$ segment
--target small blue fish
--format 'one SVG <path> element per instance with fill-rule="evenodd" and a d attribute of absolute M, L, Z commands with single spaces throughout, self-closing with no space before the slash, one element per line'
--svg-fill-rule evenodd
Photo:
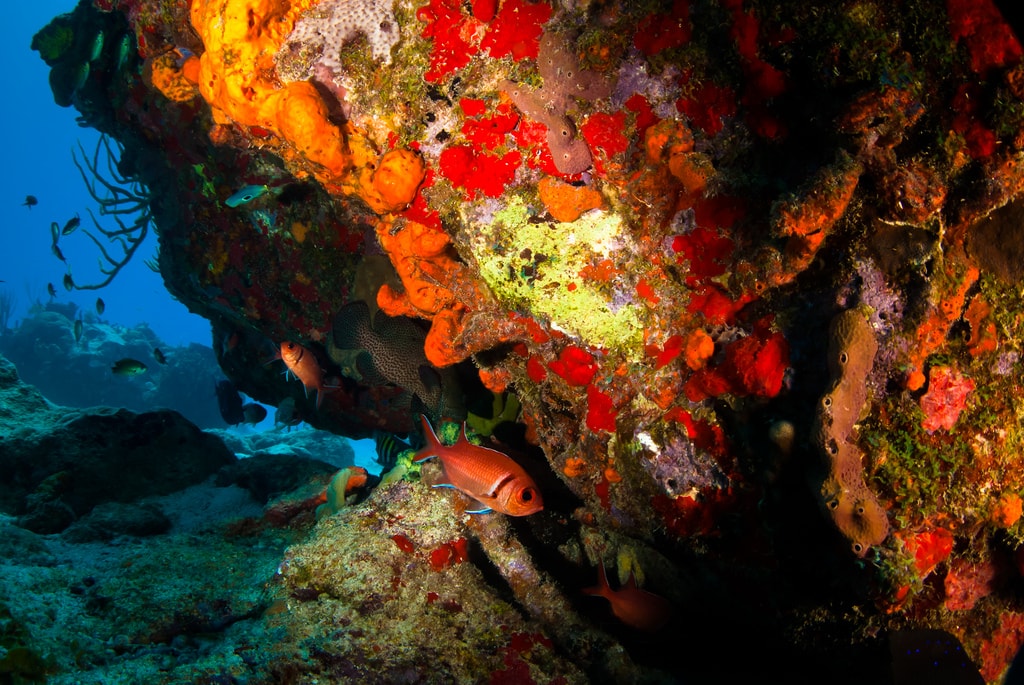
<path fill-rule="evenodd" d="M 94 37 L 91 47 L 89 61 L 94 62 L 100 57 L 104 44 L 105 37 L 104 33 L 101 29 Z"/>
<path fill-rule="evenodd" d="M 262 185 L 248 185 L 231 195 L 225 202 L 226 205 L 233 208 L 249 202 L 261 196 L 270 189 L 266 184 Z"/>
<path fill-rule="evenodd" d="M 115 66 L 115 71 L 119 71 L 127 62 L 133 47 L 133 37 L 130 33 L 126 33 L 122 37 L 119 43 L 118 48 Z"/>

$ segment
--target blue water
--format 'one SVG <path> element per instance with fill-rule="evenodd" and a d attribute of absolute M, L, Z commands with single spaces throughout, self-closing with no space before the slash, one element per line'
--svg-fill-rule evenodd
<path fill-rule="evenodd" d="M 47 284 L 54 284 L 59 301 L 76 303 L 83 311 L 93 311 L 98 296 L 105 301 L 104 319 L 130 328 L 144 321 L 167 346 L 184 346 L 194 342 L 211 345 L 209 323 L 169 296 L 161 277 L 144 264 L 156 253 L 157 237 L 152 231 L 129 264 L 120 271 L 111 284 L 99 291 L 66 291 L 61 283 L 68 268 L 51 251 L 50 222 L 64 223 L 78 214 L 84 228 L 93 228 L 89 210 L 102 222 L 110 220 L 99 216 L 97 203 L 91 198 L 71 156 L 79 144 L 91 155 L 96 148 L 98 132 L 77 126 L 75 109 L 56 106 L 48 84 L 49 68 L 30 47 L 32 36 L 55 16 L 72 11 L 78 0 L 38 0 L 28 3 L 9 3 L 0 26 L 0 56 L 5 64 L 18 66 L 7 70 L 5 106 L 0 107 L 0 130 L 6 132 L 0 186 L 0 282 L 0 291 L 13 296 L 16 302 L 10 325 L 14 327 L 34 303 L 48 301 Z M 91 283 L 103 279 L 98 269 L 99 251 L 81 229 L 60 239 L 59 244 L 77 283 Z M 373 441 L 353 442 L 359 464 L 373 465 Z M 268 419 L 255 428 L 261 430 L 273 427 L 273 407 L 269 407 Z M 37 196 L 39 204 L 31 208 L 23 206 L 27 194 Z"/>

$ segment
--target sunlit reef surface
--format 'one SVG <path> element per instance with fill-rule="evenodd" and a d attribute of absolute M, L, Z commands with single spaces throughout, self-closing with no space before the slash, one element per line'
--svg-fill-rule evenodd
<path fill-rule="evenodd" d="M 328 490 L 329 514 L 313 525 L 314 494 L 285 495 L 243 524 L 217 529 L 185 573 L 199 588 L 170 598 L 179 611 L 133 606 L 122 634 L 129 647 L 104 651 L 47 635 L 7 597 L 23 645 L 59 674 L 153 666 L 156 643 L 172 683 L 186 660 L 213 683 L 328 680 L 546 682 L 760 676 L 872 682 L 889 677 L 888 637 L 916 627 L 942 628 L 960 639 L 986 681 L 996 681 L 1024 639 L 1020 377 L 1024 75 L 1021 46 L 990 0 L 821 3 L 723 0 L 630 3 L 424 0 L 94 0 L 42 29 L 34 45 L 51 66 L 55 100 L 122 145 L 97 150 L 114 157 L 87 168 L 116 199 L 123 184 L 160 239 L 159 267 L 172 294 L 214 324 L 218 362 L 239 389 L 264 403 L 294 402 L 302 420 L 351 437 L 414 432 L 418 415 L 467 421 L 480 440 L 516 457 L 538 481 L 546 509 L 529 517 L 467 516 L 468 497 L 425 487 L 441 477 L 432 465 L 418 478 L 407 463 L 371 493 Z M 648 613 L 656 602 L 634 590 L 611 603 L 582 594 L 604 563 L 616 588 L 631 576 L 677 608 L 669 624 L 651 636 L 637 634 L 625 608 Z M 320 387 L 321 404 L 268 360 L 284 341 L 306 348 L 305 384 Z M 255 541 L 263 561 L 231 579 L 203 569 Z M 169 614 L 198 618 L 166 629 Z"/>

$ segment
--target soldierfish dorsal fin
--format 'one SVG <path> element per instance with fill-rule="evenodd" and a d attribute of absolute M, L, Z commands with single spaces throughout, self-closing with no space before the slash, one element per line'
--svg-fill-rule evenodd
<path fill-rule="evenodd" d="M 422 414 L 420 415 L 423 431 L 423 436 L 427 443 L 425 447 L 416 454 L 413 460 L 415 462 L 423 461 L 430 458 L 438 455 L 439 451 L 444 447 L 439 440 L 426 416 Z"/>
<path fill-rule="evenodd" d="M 466 422 L 464 421 L 461 426 L 459 440 L 458 438 L 457 444 L 461 444 L 472 445 L 468 438 L 466 430 Z"/>
<path fill-rule="evenodd" d="M 600 596 L 611 600 L 614 594 L 610 587 L 607 576 L 606 570 L 603 561 L 599 564 L 599 576 L 597 585 L 583 589 L 582 592 L 585 594 Z"/>

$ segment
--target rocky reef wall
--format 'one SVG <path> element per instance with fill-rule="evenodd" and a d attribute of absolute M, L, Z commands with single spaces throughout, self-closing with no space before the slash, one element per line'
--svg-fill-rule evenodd
<path fill-rule="evenodd" d="M 1024 174 L 1024 67 L 1020 42 L 992 2 L 833 3 L 708 0 L 630 3 L 277 0 L 95 0 L 40 32 L 41 54 L 54 68 L 55 99 L 125 146 L 116 167 L 145 188 L 160 244 L 159 265 L 170 292 L 213 323 L 219 364 L 242 391 L 272 405 L 291 398 L 307 422 L 349 436 L 414 433 L 417 414 L 462 422 L 526 465 L 544 494 L 545 510 L 513 525 L 468 523 L 468 560 L 497 567 L 504 581 L 470 572 L 459 583 L 506 583 L 508 594 L 563 653 L 576 653 L 592 677 L 603 662 L 560 629 L 557 609 L 602 563 L 683 607 L 701 606 L 740 625 L 683 610 L 670 635 L 705 633 L 692 647 L 770 632 L 779 669 L 784 654 L 813 662 L 816 651 L 852 664 L 908 624 L 942 628 L 960 638 L 988 681 L 996 679 L 1021 641 L 1021 493 L 1019 402 L 1021 299 L 1012 262 L 990 243 L 1013 245 Z M 309 547 L 296 548 L 324 603 L 348 596 L 346 569 L 326 570 L 316 546 L 341 533 L 323 523 Z M 97 24 L 117 19 L 134 39 L 132 59 L 92 58 Z M 284 343 L 307 354 L 301 385 L 266 363 Z M 620 645 L 650 668 L 682 669 L 636 642 L 619 622 Z M 982 587 L 964 564 L 999 578 Z M 80 84 L 57 77 L 90 66 Z M 466 502 L 454 497 L 452 516 L 463 519 Z"/>

